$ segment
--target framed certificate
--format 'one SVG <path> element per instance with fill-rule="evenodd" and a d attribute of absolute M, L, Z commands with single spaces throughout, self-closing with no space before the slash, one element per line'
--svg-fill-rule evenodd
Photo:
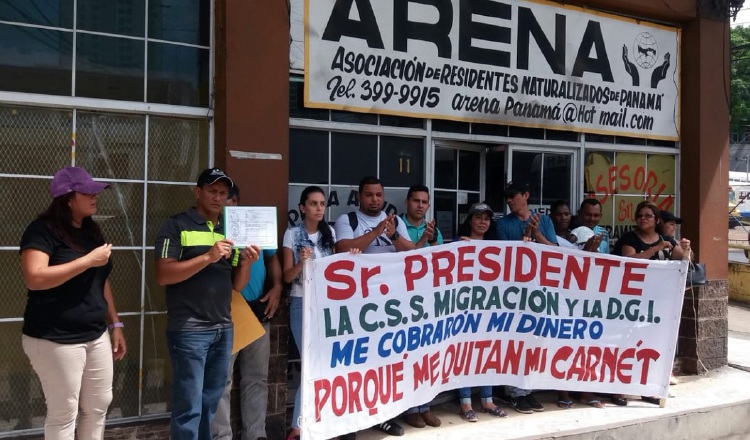
<path fill-rule="evenodd" d="M 277 208 L 270 206 L 226 206 L 224 210 L 225 232 L 226 238 L 234 242 L 234 247 L 244 248 L 249 245 L 256 245 L 263 249 L 277 249 L 278 245 L 277 222 Z"/>

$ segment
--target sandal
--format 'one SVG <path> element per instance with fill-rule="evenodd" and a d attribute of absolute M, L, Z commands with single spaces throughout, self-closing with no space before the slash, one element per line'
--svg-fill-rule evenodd
<path fill-rule="evenodd" d="M 614 405 L 621 406 L 627 406 L 628 404 L 627 398 L 623 397 L 613 397 L 612 396 L 611 401 Z"/>
<path fill-rule="evenodd" d="M 465 410 L 460 410 L 460 415 L 463 420 L 470 422 L 477 422 L 478 418 L 474 410 L 470 409 L 471 410 L 463 411 Z"/>
<path fill-rule="evenodd" d="M 557 402 L 557 406 L 563 409 L 569 409 L 573 408 L 573 401 L 571 400 L 558 400 Z"/>
<path fill-rule="evenodd" d="M 592 399 L 584 402 L 585 404 L 595 408 L 605 408 L 605 404 L 600 400 L 596 399 Z"/>
<path fill-rule="evenodd" d="M 493 406 L 495 407 L 482 407 L 481 411 L 485 413 L 487 413 L 496 417 L 507 417 L 508 415 L 503 409 L 498 406 Z"/>

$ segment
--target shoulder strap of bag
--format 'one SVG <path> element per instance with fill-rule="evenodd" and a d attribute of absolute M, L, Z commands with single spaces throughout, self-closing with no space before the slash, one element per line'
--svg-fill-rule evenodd
<path fill-rule="evenodd" d="M 356 211 L 350 211 L 348 214 L 349 223 L 352 229 L 352 231 L 356 231 L 356 230 L 358 226 L 358 218 L 356 214 Z"/>

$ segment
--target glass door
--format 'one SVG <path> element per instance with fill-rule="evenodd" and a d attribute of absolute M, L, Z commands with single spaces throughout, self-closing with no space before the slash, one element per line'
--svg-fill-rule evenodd
<path fill-rule="evenodd" d="M 445 242 L 453 241 L 459 224 L 464 220 L 470 204 L 480 202 L 483 191 L 482 184 L 484 180 L 485 158 L 485 146 L 452 142 L 441 142 L 435 144 L 434 155 L 433 211 L 436 223 L 444 238 Z"/>
<path fill-rule="evenodd" d="M 568 203 L 572 211 L 576 210 L 578 201 L 576 195 L 581 191 L 574 191 L 577 165 L 577 152 L 561 149 L 510 147 L 508 151 L 508 181 L 523 181 L 529 184 L 531 188 L 531 196 L 529 200 L 529 208 L 534 211 L 548 214 L 550 205 L 557 200 L 562 200 Z"/>

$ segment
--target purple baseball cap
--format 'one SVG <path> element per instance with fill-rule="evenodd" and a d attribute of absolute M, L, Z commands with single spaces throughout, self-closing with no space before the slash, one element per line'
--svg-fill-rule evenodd
<path fill-rule="evenodd" d="M 91 175 L 85 169 L 78 167 L 66 167 L 59 170 L 54 176 L 50 186 L 50 195 L 54 198 L 73 192 L 77 192 L 90 195 L 97 194 L 111 185 L 94 181 Z"/>

